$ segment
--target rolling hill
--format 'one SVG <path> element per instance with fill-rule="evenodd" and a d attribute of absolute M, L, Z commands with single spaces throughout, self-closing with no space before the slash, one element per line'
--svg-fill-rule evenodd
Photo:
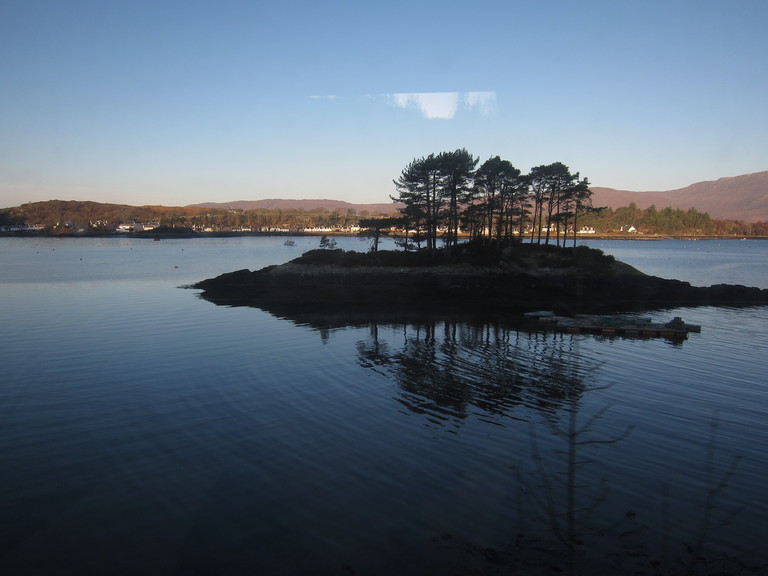
<path fill-rule="evenodd" d="M 626 206 L 633 202 L 640 208 L 646 208 L 654 204 L 658 209 L 669 207 L 686 210 L 693 207 L 702 212 L 707 212 L 714 219 L 741 220 L 748 222 L 768 221 L 768 171 L 764 171 L 735 177 L 726 177 L 713 181 L 707 181 L 696 183 L 681 189 L 661 192 L 650 191 L 646 192 L 636 192 L 593 186 L 593 205 L 615 208 Z"/>
<path fill-rule="evenodd" d="M 355 204 L 343 201 L 326 199 L 264 199 L 250 201 L 246 200 L 218 203 L 211 202 L 192 205 L 196 207 L 202 207 L 226 209 L 247 210 L 268 209 L 273 210 L 277 209 L 288 210 L 303 210 L 310 211 L 315 210 L 344 213 L 352 209 L 356 214 L 363 215 L 367 213 L 371 216 L 390 215 L 396 213 L 399 205 L 394 203 Z"/>
<path fill-rule="evenodd" d="M 707 212 L 714 219 L 741 220 L 748 222 L 768 221 L 768 171 L 696 183 L 681 189 L 666 191 L 631 191 L 595 186 L 591 187 L 593 194 L 593 205 L 617 208 L 634 203 L 641 209 L 654 205 L 659 209 L 669 207 L 685 210 L 693 207 L 702 212 Z M 245 200 L 216 203 L 212 202 L 191 205 L 195 207 L 226 208 L 245 210 L 264 209 L 284 209 L 334 211 L 342 213 L 352 210 L 357 214 L 375 216 L 395 214 L 399 205 L 394 203 L 357 204 L 331 199 L 265 199 L 251 201 Z"/>

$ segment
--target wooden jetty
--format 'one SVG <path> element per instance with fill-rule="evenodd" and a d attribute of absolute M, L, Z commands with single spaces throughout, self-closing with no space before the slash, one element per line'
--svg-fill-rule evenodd
<path fill-rule="evenodd" d="M 627 315 L 577 315 L 573 317 L 556 316 L 551 310 L 525 313 L 525 319 L 538 329 L 578 334 L 594 334 L 598 335 L 643 338 L 653 338 L 657 337 L 676 340 L 686 339 L 690 332 L 698 333 L 702 330 L 700 325 L 687 324 L 678 316 L 665 323 L 654 322 L 649 318 Z"/>

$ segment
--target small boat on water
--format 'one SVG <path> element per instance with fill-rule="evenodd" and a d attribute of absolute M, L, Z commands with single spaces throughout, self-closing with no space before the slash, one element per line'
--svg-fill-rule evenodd
<path fill-rule="evenodd" d="M 638 337 L 652 338 L 657 337 L 680 340 L 687 338 L 688 334 L 692 332 L 697 333 L 701 332 L 701 325 L 687 324 L 678 316 L 666 323 L 652 322 L 650 318 L 627 315 L 576 315 L 572 317 L 557 316 L 551 310 L 525 313 L 525 319 L 537 329 L 579 334 L 579 333 L 609 336 Z"/>
<path fill-rule="evenodd" d="M 289 240 L 285 240 L 284 245 L 287 246 L 295 246 L 295 241 L 288 239 Z"/>

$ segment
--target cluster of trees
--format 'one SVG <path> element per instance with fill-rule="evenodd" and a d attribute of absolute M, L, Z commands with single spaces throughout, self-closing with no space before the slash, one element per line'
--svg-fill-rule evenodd
<path fill-rule="evenodd" d="M 589 213 L 582 220 L 583 225 L 592 227 L 606 234 L 625 232 L 630 226 L 635 228 L 638 233 L 654 235 L 745 236 L 768 236 L 768 222 L 746 223 L 742 221 L 712 219 L 708 213 L 691 208 L 684 210 L 667 207 L 658 210 L 654 205 L 644 209 L 639 208 L 633 203 L 628 206 L 614 209 L 604 208 Z"/>
<path fill-rule="evenodd" d="M 417 243 L 424 242 L 429 250 L 434 250 L 440 237 L 449 245 L 457 244 L 460 229 L 474 239 L 485 237 L 503 241 L 529 233 L 534 242 L 549 244 L 553 237 L 555 244 L 566 243 L 565 234 L 568 230 L 575 232 L 580 218 L 591 209 L 591 194 L 588 180 L 559 162 L 532 168 L 526 175 L 508 161 L 495 155 L 478 167 L 479 158 L 473 157 L 465 148 L 451 152 L 443 152 L 415 159 L 405 167 L 394 183 L 398 193 L 392 200 L 405 204 L 401 211 L 405 229 L 416 231 L 412 238 Z"/>
<path fill-rule="evenodd" d="M 625 231 L 631 227 L 644 234 L 656 234 L 679 235 L 683 234 L 698 235 L 716 235 L 716 222 L 705 212 L 700 212 L 694 208 L 686 210 L 675 209 L 668 207 L 659 210 L 654 206 L 640 210 L 634 202 L 628 206 L 615 209 L 605 208 L 587 215 L 583 221 L 584 225 L 593 227 L 605 233 L 612 233 Z"/>
<path fill-rule="evenodd" d="M 348 228 L 357 224 L 360 217 L 352 209 L 343 213 L 336 211 L 285 209 L 227 210 L 216 210 L 206 209 L 206 213 L 193 217 L 190 221 L 191 225 L 196 228 L 219 230 L 235 230 L 247 228 L 254 231 L 281 228 L 293 230 L 298 230 L 310 228 Z"/>
<path fill-rule="evenodd" d="M 33 202 L 0 211 L 0 221 L 5 225 L 41 225 L 48 231 L 52 232 L 59 228 L 63 228 L 68 225 L 86 228 L 106 229 L 113 222 L 112 230 L 121 222 L 136 221 L 156 221 L 160 219 L 156 207 L 135 207 L 124 205 L 108 204 L 86 201 L 70 201 L 52 200 L 43 202 Z"/>
<path fill-rule="evenodd" d="M 738 220 L 715 220 L 715 234 L 722 236 L 739 236 L 746 237 L 750 236 L 761 237 L 768 237 L 768 221 L 750 223 Z"/>

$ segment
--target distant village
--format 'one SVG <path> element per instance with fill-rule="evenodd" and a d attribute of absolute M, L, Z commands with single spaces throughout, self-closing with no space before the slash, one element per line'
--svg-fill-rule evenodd
<path fill-rule="evenodd" d="M 166 227 L 157 222 L 150 222 L 146 223 L 131 221 L 118 224 L 115 228 L 110 229 L 98 222 L 87 228 L 79 226 L 72 222 L 67 222 L 55 225 L 55 229 L 77 234 L 96 233 L 100 232 L 105 233 L 113 232 L 117 234 L 123 234 L 144 233 L 163 230 L 167 232 L 174 229 L 208 234 L 223 233 L 243 233 L 282 234 L 296 233 L 311 234 L 358 234 L 361 230 L 359 225 L 343 226 L 313 226 L 309 227 L 263 226 L 256 227 L 244 226 L 233 227 L 221 226 L 205 226 L 199 225 Z M 50 227 L 40 224 L 15 224 L 11 225 L 0 226 L 0 232 L 8 233 L 17 232 L 42 233 L 50 230 Z"/>
<path fill-rule="evenodd" d="M 131 221 L 122 222 L 113 227 L 104 221 L 92 221 L 89 227 L 79 226 L 72 221 L 57 223 L 53 228 L 60 233 L 79 234 L 140 234 L 144 235 L 156 232 L 171 233 L 175 230 L 203 234 L 259 234 L 356 235 L 364 234 L 366 229 L 357 224 L 330 226 L 309 226 L 305 227 L 287 226 L 222 226 L 200 225 L 169 227 L 158 221 L 147 222 Z M 14 224 L 0 227 L 2 233 L 31 233 L 41 234 L 52 231 L 52 227 L 41 224 Z M 592 226 L 584 226 L 575 232 L 580 235 L 596 235 L 596 229 Z M 405 231 L 397 226 L 388 226 L 385 231 L 390 234 L 401 234 Z M 638 233 L 634 226 L 621 226 L 621 233 Z M 469 236 L 466 232 L 459 229 L 460 236 Z M 532 230 L 528 229 L 523 234 L 530 234 Z M 415 230 L 409 230 L 408 234 L 414 234 Z M 546 226 L 540 231 L 547 232 Z M 551 232 L 558 233 L 554 227 Z M 519 235 L 517 230 L 512 234 Z M 572 229 L 567 233 L 573 233 Z"/>

